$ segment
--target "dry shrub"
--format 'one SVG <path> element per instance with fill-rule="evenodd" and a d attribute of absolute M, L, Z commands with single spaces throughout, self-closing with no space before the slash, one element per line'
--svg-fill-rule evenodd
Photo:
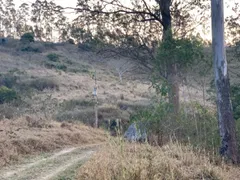
<path fill-rule="evenodd" d="M 73 110 L 71 110 L 67 111 L 65 106 L 64 109 L 65 110 L 58 111 L 60 112 L 56 115 L 56 119 L 59 121 L 79 121 L 85 124 L 93 126 L 95 122 L 95 110 L 92 108 L 87 108 L 88 104 L 87 103 L 84 110 L 82 106 L 82 109 L 73 109 L 69 104 L 68 108 Z M 101 106 L 98 109 L 99 126 L 104 126 L 105 121 L 103 120 L 114 119 L 127 119 L 124 114 L 120 110 L 115 107 L 107 106 Z"/>
<path fill-rule="evenodd" d="M 135 180 L 173 180 L 206 179 L 210 180 L 231 179 L 237 179 L 238 176 L 230 171 L 228 173 L 227 169 L 236 169 L 233 167 L 222 164 L 218 166 L 210 161 L 207 155 L 203 155 L 203 153 L 197 153 L 189 146 L 182 146 L 178 144 L 171 144 L 161 147 L 153 147 L 148 145 L 128 144 L 121 143 L 119 144 L 111 143 L 94 155 L 92 159 L 80 168 L 78 175 L 78 179 L 85 180 Z"/>
<path fill-rule="evenodd" d="M 9 119 L 13 118 L 17 113 L 18 115 L 18 109 L 14 107 L 9 104 L 1 104 L 0 107 L 0 120 L 5 119 Z"/>
<path fill-rule="evenodd" d="M 28 116 L 26 116 L 26 119 L 28 127 L 33 128 L 50 128 L 54 126 L 50 124 L 50 122 L 45 119 L 41 118 L 33 117 L 35 118 Z"/>
<path fill-rule="evenodd" d="M 31 81 L 29 84 L 30 87 L 36 89 L 40 91 L 42 91 L 46 89 L 57 90 L 59 90 L 59 85 L 57 81 L 53 79 L 45 77 L 46 78 L 39 78 Z"/>
<path fill-rule="evenodd" d="M 13 145 L 8 141 L 10 140 L 5 140 L 7 141 L 1 141 L 0 144 L 0 167 L 1 167 L 7 164 L 12 161 L 17 159 L 18 154 L 16 150 L 17 149 L 13 147 L 15 146 Z"/>

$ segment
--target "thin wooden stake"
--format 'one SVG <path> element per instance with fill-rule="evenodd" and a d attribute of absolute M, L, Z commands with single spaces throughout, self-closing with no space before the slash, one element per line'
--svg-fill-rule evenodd
<path fill-rule="evenodd" d="M 94 78 L 95 80 L 95 84 L 94 88 L 93 95 L 95 99 L 95 107 L 94 105 L 95 113 L 95 128 L 98 128 L 98 105 L 97 90 L 97 84 L 96 71 L 95 72 Z"/>

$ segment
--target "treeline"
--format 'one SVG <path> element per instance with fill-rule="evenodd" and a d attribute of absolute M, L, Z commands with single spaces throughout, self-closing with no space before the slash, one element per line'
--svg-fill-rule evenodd
<path fill-rule="evenodd" d="M 71 37 L 78 41 L 85 36 L 83 29 L 79 28 L 79 25 L 73 21 L 70 21 L 65 13 L 64 8 L 58 5 L 52 1 L 45 1 L 36 0 L 33 4 L 23 3 L 17 7 L 13 0 L 0 0 L 0 36 L 5 37 L 20 38 L 23 34 L 28 32 L 33 33 L 36 40 L 43 41 L 48 41 L 63 42 L 67 40 Z"/>

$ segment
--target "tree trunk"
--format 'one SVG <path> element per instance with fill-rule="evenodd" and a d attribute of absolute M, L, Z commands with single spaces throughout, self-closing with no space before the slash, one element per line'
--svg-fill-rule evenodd
<path fill-rule="evenodd" d="M 167 66 L 167 80 L 170 87 L 169 90 L 168 94 L 169 96 L 169 101 L 173 106 L 173 110 L 175 114 L 178 114 L 180 108 L 179 97 L 179 90 L 178 71 L 177 64 L 173 63 Z M 171 18 L 171 14 L 170 10 L 171 0 L 160 0 L 159 2 L 160 4 L 160 8 L 162 19 L 163 30 L 163 34 L 162 41 L 171 41 L 172 37 L 172 29 Z"/>
<path fill-rule="evenodd" d="M 212 41 L 214 57 L 214 63 L 215 81 L 217 97 L 217 103 L 218 117 L 219 129 L 221 141 L 220 152 L 221 156 L 231 159 L 233 163 L 237 163 L 237 145 L 236 141 L 235 122 L 233 118 L 232 106 L 230 99 L 230 85 L 229 78 L 227 70 L 227 64 L 225 48 L 224 35 L 224 19 L 223 4 L 223 0 L 211 0 L 212 22 Z"/>

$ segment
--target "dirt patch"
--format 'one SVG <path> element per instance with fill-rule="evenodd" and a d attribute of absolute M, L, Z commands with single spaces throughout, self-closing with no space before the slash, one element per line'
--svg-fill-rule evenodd
<path fill-rule="evenodd" d="M 59 179 L 60 176 L 66 176 L 69 174 L 65 172 L 71 170 L 75 167 L 76 169 L 80 165 L 84 163 L 98 148 L 102 143 L 98 144 L 84 145 L 83 146 L 68 148 L 55 152 L 41 155 L 25 159 L 20 163 L 12 166 L 6 167 L 0 170 L 0 179 L 5 180 L 36 180 L 34 179 L 40 180 Z"/>
<path fill-rule="evenodd" d="M 29 117 L 25 118 L 25 117 L 13 121 L 7 120 L 0 121 L 0 167 L 1 167 L 17 160 L 24 155 L 34 154 L 42 152 L 47 152 L 52 151 L 59 148 L 76 145 L 90 144 L 102 142 L 106 140 L 106 136 L 105 132 L 88 127 L 81 124 L 65 123 L 64 124 L 55 122 L 47 122 L 41 119 L 37 119 L 31 120 L 36 126 L 29 122 Z"/>

